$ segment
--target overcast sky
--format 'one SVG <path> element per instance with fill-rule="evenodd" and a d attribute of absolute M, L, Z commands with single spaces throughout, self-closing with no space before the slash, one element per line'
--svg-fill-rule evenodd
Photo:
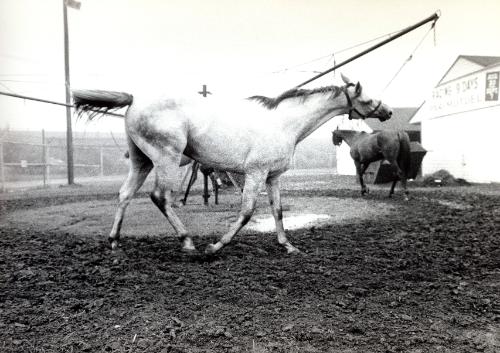
<path fill-rule="evenodd" d="M 500 20 L 500 0 L 424 0 L 414 1 L 392 0 L 287 0 L 255 0 L 247 1 L 225 0 L 81 0 L 81 10 L 68 9 L 69 22 L 71 83 L 73 88 L 106 89 L 134 92 L 197 92 L 204 83 L 214 95 L 246 96 L 255 94 L 276 95 L 298 84 L 333 65 L 331 53 L 408 27 L 440 10 L 441 16 L 437 23 L 435 41 L 432 31 L 389 87 L 384 89 L 430 28 L 428 24 L 344 67 L 340 71 L 361 82 L 370 95 L 381 98 L 392 106 L 419 106 L 459 54 L 500 56 Z M 62 0 L 0 0 L 0 90 L 64 102 L 64 72 Z M 65 109 L 60 107 L 0 96 L 0 128 L 63 131 L 65 127 Z M 90 125 L 79 122 L 73 128 L 78 131 L 123 131 L 122 122 L 113 117 Z M 309 84 L 308 88 L 324 85 L 341 84 L 338 72 Z M 376 42 L 337 54 L 334 59 L 339 63 Z M 306 65 L 298 65 L 322 57 Z"/>

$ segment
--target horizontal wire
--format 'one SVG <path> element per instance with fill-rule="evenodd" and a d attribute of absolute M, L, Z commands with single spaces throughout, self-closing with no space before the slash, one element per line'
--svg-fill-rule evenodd
<path fill-rule="evenodd" d="M 399 32 L 402 30 L 398 30 L 398 31 L 391 32 L 377 37 L 360 43 L 354 45 L 349 47 L 344 48 L 326 55 L 319 57 L 294 65 L 291 66 L 284 69 L 274 71 L 271 73 L 279 73 L 288 71 L 298 67 L 312 63 L 323 59 L 331 57 L 338 54 L 358 47 L 372 42 L 385 37 L 390 36 Z"/>

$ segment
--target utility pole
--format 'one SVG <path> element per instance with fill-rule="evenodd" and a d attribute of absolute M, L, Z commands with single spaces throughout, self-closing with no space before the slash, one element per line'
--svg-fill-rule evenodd
<path fill-rule="evenodd" d="M 79 9 L 81 5 L 80 2 L 73 0 L 63 0 L 63 13 L 64 35 L 64 48 L 65 70 L 65 84 L 66 106 L 66 126 L 67 128 L 66 133 L 67 155 L 67 173 L 68 185 L 74 184 L 74 170 L 73 147 L 72 122 L 71 104 L 70 79 L 69 60 L 69 37 L 68 28 L 67 9 L 67 5 L 75 9 Z"/>

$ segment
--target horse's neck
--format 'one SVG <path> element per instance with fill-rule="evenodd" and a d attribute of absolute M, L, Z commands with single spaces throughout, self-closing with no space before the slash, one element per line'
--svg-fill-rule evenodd
<path fill-rule="evenodd" d="M 358 140 L 363 133 L 364 132 L 354 131 L 343 131 L 341 134 L 342 137 L 345 142 L 350 146 Z"/>
<path fill-rule="evenodd" d="M 277 112 L 283 120 L 283 130 L 295 138 L 297 143 L 303 140 L 322 125 L 335 116 L 346 112 L 347 108 L 343 95 L 333 98 L 326 95 L 318 97 L 310 97 L 304 103 L 296 100 L 301 98 L 294 98 L 295 102 L 282 102 L 283 108 L 278 107 Z"/>

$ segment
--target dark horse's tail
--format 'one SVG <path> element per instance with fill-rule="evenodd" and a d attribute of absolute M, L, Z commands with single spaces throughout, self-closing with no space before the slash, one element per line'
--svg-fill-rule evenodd
<path fill-rule="evenodd" d="M 408 178 L 410 174 L 411 163 L 410 146 L 410 142 L 409 135 L 403 131 L 399 131 L 398 136 L 400 144 L 400 149 L 398 157 L 398 164 L 401 169 L 405 175 L 406 178 Z"/>
<path fill-rule="evenodd" d="M 91 120 L 97 116 L 104 114 L 108 114 L 118 109 L 129 106 L 133 103 L 133 96 L 130 94 L 122 92 L 95 90 L 73 90 L 72 92 L 74 105 L 79 118 L 84 113 L 88 113 L 88 119 Z"/>

